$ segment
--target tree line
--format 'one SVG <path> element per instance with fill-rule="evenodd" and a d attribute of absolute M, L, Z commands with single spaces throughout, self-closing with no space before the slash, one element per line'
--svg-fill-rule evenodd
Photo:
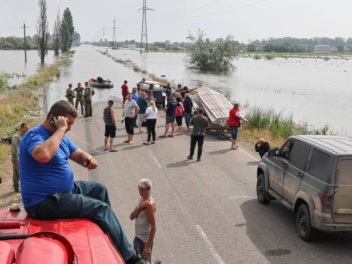
<path fill-rule="evenodd" d="M 36 29 L 37 33 L 33 36 L 26 36 L 26 38 L 12 36 L 8 37 L 0 37 L 0 50 L 11 50 L 22 49 L 31 50 L 36 49 L 40 58 L 41 63 L 44 63 L 46 54 L 47 54 L 48 50 L 54 50 L 56 56 L 59 55 L 60 49 L 62 53 L 67 51 L 74 45 L 79 45 L 80 41 L 80 34 L 75 31 L 73 22 L 73 18 L 69 8 L 66 8 L 63 13 L 62 18 L 59 9 L 53 26 L 52 35 L 49 31 L 49 22 L 47 16 L 47 0 L 38 0 L 39 12 L 39 16 L 37 20 Z"/>
<path fill-rule="evenodd" d="M 8 36 L 10 37 L 0 37 L 0 50 L 15 50 L 19 49 L 23 50 L 26 47 L 27 50 L 34 50 L 38 49 L 38 45 L 37 41 L 38 35 L 36 34 L 32 36 L 26 36 L 26 46 L 23 37 Z M 73 41 L 72 46 L 76 46 L 80 45 L 80 34 L 75 31 L 73 34 Z M 48 37 L 48 49 L 50 50 L 54 50 L 54 34 L 49 34 Z M 57 50 L 60 50 L 60 46 L 59 49 Z"/>
<path fill-rule="evenodd" d="M 307 38 L 296 38 L 286 37 L 284 38 L 274 38 L 259 40 L 252 41 L 244 48 L 249 52 L 263 51 L 264 52 L 280 52 L 291 53 L 313 52 L 315 45 L 329 45 L 332 47 L 336 47 L 337 51 L 342 52 L 352 52 L 352 38 L 345 39 L 340 37 L 332 38 L 323 37 Z"/>

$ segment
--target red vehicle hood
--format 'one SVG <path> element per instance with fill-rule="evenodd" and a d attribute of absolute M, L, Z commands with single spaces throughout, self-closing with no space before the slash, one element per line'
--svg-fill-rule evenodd
<path fill-rule="evenodd" d="M 70 219 L 48 220 L 36 220 L 29 217 L 23 209 L 19 211 L 11 211 L 8 209 L 0 209 L 0 264 L 35 264 L 40 263 L 59 264 L 63 263 L 68 264 L 80 263 L 85 264 L 116 264 L 121 264 L 125 263 L 121 256 L 114 246 L 109 236 L 104 233 L 94 222 L 86 219 Z"/>

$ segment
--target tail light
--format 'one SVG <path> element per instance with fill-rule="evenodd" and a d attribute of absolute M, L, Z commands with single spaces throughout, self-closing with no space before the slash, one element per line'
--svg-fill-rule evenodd
<path fill-rule="evenodd" d="M 333 206 L 334 198 L 334 194 L 331 194 L 319 193 L 319 195 L 318 195 L 323 207 L 322 209 L 326 209 L 331 210 Z"/>

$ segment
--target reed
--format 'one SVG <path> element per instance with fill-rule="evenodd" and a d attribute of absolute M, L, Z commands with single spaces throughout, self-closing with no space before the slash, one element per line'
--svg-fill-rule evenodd
<path fill-rule="evenodd" d="M 10 77 L 10 75 L 6 73 L 2 72 L 0 72 L 0 90 L 2 90 L 8 88 L 8 81 Z"/>
<path fill-rule="evenodd" d="M 256 142 L 258 138 L 265 138 L 271 145 L 277 147 L 281 146 L 288 137 L 294 135 L 310 134 L 321 135 L 336 135 L 336 132 L 332 131 L 328 125 L 323 126 L 323 127 L 311 130 L 306 122 L 300 124 L 294 123 L 292 114 L 285 116 L 282 111 L 277 113 L 272 109 L 267 109 L 255 106 L 257 107 L 251 107 L 246 116 L 248 122 L 244 124 L 241 128 L 241 136 L 244 140 L 253 144 Z"/>

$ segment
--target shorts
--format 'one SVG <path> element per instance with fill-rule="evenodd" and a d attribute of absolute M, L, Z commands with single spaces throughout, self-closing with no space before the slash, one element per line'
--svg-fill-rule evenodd
<path fill-rule="evenodd" d="M 134 248 L 137 254 L 142 255 L 143 255 L 143 253 L 145 246 L 147 243 L 142 241 L 140 238 L 136 237 L 135 236 L 133 243 Z M 151 255 L 148 257 L 144 257 L 144 260 L 151 262 Z M 153 249 L 153 244 L 152 247 Z"/>
<path fill-rule="evenodd" d="M 169 116 L 170 115 L 166 115 L 166 124 L 174 123 L 175 121 L 175 115 Z"/>
<path fill-rule="evenodd" d="M 177 126 L 182 126 L 182 122 L 183 116 L 176 116 L 176 120 Z"/>
<path fill-rule="evenodd" d="M 135 119 L 136 118 L 126 117 L 125 118 L 125 126 L 126 132 L 127 134 L 132 135 L 134 134 L 134 130 L 133 123 Z"/>
<path fill-rule="evenodd" d="M 137 116 L 137 120 L 136 121 L 138 126 L 141 126 L 143 122 L 144 120 L 145 122 L 144 114 L 138 114 Z"/>
<path fill-rule="evenodd" d="M 105 137 L 115 138 L 116 134 L 116 130 L 115 126 L 113 126 L 105 125 Z"/>
<path fill-rule="evenodd" d="M 238 132 L 238 127 L 234 126 L 232 126 L 230 127 L 231 131 L 231 136 L 233 140 L 237 140 Z"/>

